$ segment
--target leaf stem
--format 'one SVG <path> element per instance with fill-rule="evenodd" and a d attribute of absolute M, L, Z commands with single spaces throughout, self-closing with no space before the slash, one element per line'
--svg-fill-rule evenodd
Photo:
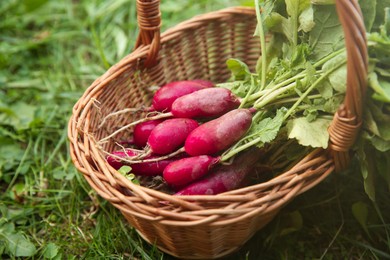
<path fill-rule="evenodd" d="M 242 145 L 230 150 L 226 154 L 222 155 L 220 161 L 226 161 L 240 152 L 252 146 L 261 141 L 261 137 L 257 137 L 259 138 L 254 139 L 247 143 L 243 145 Z"/>
<path fill-rule="evenodd" d="M 290 75 L 291 75 L 291 71 L 289 71 L 283 74 L 278 78 L 273 81 L 273 82 L 277 82 L 283 79 L 283 81 L 273 86 L 272 87 L 272 82 L 268 85 L 266 89 L 262 89 L 259 91 L 249 96 L 247 100 L 250 101 L 256 100 L 256 103 L 260 97 L 261 98 L 274 90 L 282 87 L 295 81 L 295 80 L 304 78 L 307 74 L 307 70 L 305 70 L 292 77 L 286 79 L 284 79 Z M 345 52 L 345 48 L 336 51 L 332 53 L 318 61 L 313 65 L 314 69 L 321 66 L 328 61 Z M 321 73 L 320 69 L 319 71 L 316 71 L 316 73 Z"/>
<path fill-rule="evenodd" d="M 255 80 L 253 75 L 251 75 L 251 86 L 248 92 L 244 98 L 242 100 L 240 104 L 240 108 L 244 107 L 244 106 L 248 101 L 251 95 L 254 91 L 256 87 Z M 239 83 L 242 84 L 244 83 Z"/>
<path fill-rule="evenodd" d="M 284 116 L 284 120 L 286 120 L 293 112 L 297 107 L 308 95 L 314 88 L 316 88 L 319 83 L 326 78 L 333 72 L 340 67 L 345 64 L 345 62 L 341 62 L 331 69 L 325 72 L 308 88 L 307 89 L 299 98 L 287 112 Z"/>
<path fill-rule="evenodd" d="M 266 86 L 266 70 L 267 66 L 266 47 L 265 35 L 264 33 L 263 22 L 261 18 L 261 14 L 258 0 L 255 0 L 255 5 L 258 29 L 259 37 L 260 37 L 261 51 L 261 59 L 262 63 L 261 72 L 261 86 L 260 90 L 263 90 Z"/>
<path fill-rule="evenodd" d="M 304 78 L 306 76 L 305 73 L 300 73 L 290 78 L 273 86 L 271 85 L 272 84 L 268 85 L 273 87 L 268 87 L 267 89 L 260 91 L 257 92 L 251 95 L 249 98 L 250 101 L 259 99 L 260 98 L 264 98 L 262 97 L 268 94 L 268 93 L 272 93 L 273 90 L 280 88 L 295 81 L 295 80 Z"/>
<path fill-rule="evenodd" d="M 341 48 L 341 49 L 334 52 L 326 56 L 320 60 L 316 62 L 313 66 L 315 68 L 321 66 L 328 61 L 341 54 L 345 52 L 346 50 L 345 48 Z"/>
<path fill-rule="evenodd" d="M 265 95 L 258 99 L 255 103 L 253 107 L 257 109 L 259 109 L 263 107 L 269 103 L 273 101 L 280 95 L 287 91 L 292 89 L 296 86 L 296 82 L 293 82 L 286 86 L 281 88 L 279 88 L 273 91 L 270 91 L 268 95 Z"/>

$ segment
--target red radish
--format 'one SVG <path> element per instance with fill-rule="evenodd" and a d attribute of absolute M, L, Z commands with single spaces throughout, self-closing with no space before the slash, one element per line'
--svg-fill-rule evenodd
<path fill-rule="evenodd" d="M 223 165 L 219 167 L 213 172 L 207 175 L 203 178 L 199 180 L 192 183 L 178 191 L 175 195 L 213 195 L 228 191 L 242 187 L 246 183 L 248 175 L 254 168 L 255 163 L 260 157 L 262 153 L 259 152 L 259 150 L 251 150 L 241 155 L 230 165 Z"/>
<path fill-rule="evenodd" d="M 132 168 L 132 172 L 137 175 L 151 176 L 160 175 L 161 175 L 166 167 L 167 166 L 174 161 L 178 159 L 176 158 L 170 158 L 162 160 L 153 162 L 147 162 L 132 164 L 129 166 Z M 144 159 L 150 159 L 157 158 L 154 156 L 150 156 L 148 157 Z"/>
<path fill-rule="evenodd" d="M 190 157 L 177 160 L 171 163 L 165 168 L 163 172 L 163 176 L 165 180 L 169 185 L 174 187 L 183 186 L 193 181 L 198 179 L 207 174 L 212 167 L 219 162 L 220 158 L 218 157 L 213 157 L 206 155 L 202 155 L 200 156 Z"/>
<path fill-rule="evenodd" d="M 154 94 L 152 102 L 152 106 L 154 110 L 159 111 L 170 111 L 172 103 L 178 98 L 184 95 L 206 88 L 213 86 L 213 82 L 204 81 L 198 82 L 189 80 L 187 81 L 179 81 L 171 82 L 163 86 Z"/>
<path fill-rule="evenodd" d="M 250 126 L 252 121 L 252 114 L 250 109 L 236 109 L 227 113 L 216 119 L 207 122 L 201 125 L 189 134 L 185 141 L 185 152 L 192 156 L 203 155 L 213 155 L 229 147 L 237 141 L 246 133 Z"/>
<path fill-rule="evenodd" d="M 149 137 L 151 132 L 156 126 L 162 122 L 164 121 L 162 120 L 152 120 L 150 121 L 143 122 L 139 124 L 138 124 L 134 127 L 133 136 L 135 145 L 139 147 L 144 147 L 147 143 L 147 141 Z"/>
<path fill-rule="evenodd" d="M 183 96 L 175 100 L 172 105 L 171 110 L 174 117 L 194 118 L 203 117 L 215 117 L 220 116 L 224 114 L 229 111 L 239 107 L 240 101 L 229 89 L 221 88 L 206 88 Z"/>
<path fill-rule="evenodd" d="M 171 119 L 167 119 L 155 127 L 150 134 L 147 143 L 151 149 L 154 154 L 164 155 L 169 154 L 173 152 L 181 146 L 183 145 L 186 139 L 190 132 L 191 132 L 199 126 L 198 122 L 192 119 L 182 118 L 175 118 Z"/>
<path fill-rule="evenodd" d="M 121 160 L 120 158 L 124 159 L 138 155 L 138 153 L 130 149 L 126 149 L 126 151 L 121 150 L 112 152 L 113 156 L 108 156 L 107 161 L 111 166 L 117 170 L 123 166 L 128 164 L 132 168 L 131 172 L 137 175 L 151 176 L 160 175 L 162 174 L 166 166 L 178 158 L 171 158 L 158 161 L 150 162 L 144 162 L 131 164 L 131 163 Z M 143 159 L 151 159 L 156 158 L 156 156 L 149 156 Z"/>
<path fill-rule="evenodd" d="M 113 168 L 117 170 L 123 166 L 123 165 L 127 165 L 120 159 L 123 158 L 132 157 L 137 155 L 137 154 L 134 150 L 128 149 L 124 150 L 120 150 L 112 152 L 112 155 L 114 156 L 107 156 L 106 161 L 107 159 L 108 164 L 110 164 Z M 120 158 L 117 158 L 118 157 Z"/>

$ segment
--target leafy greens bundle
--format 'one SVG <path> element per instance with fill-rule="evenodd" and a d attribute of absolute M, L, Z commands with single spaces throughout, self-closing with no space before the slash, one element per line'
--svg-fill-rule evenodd
<path fill-rule="evenodd" d="M 328 0 L 268 0 L 259 2 L 255 0 L 258 23 L 255 35 L 259 37 L 263 54 L 259 59 L 255 73 L 251 72 L 246 64 L 236 59 L 229 59 L 226 64 L 232 73 L 231 81 L 219 85 L 230 89 L 243 99 L 241 107 L 255 107 L 258 111 L 254 117 L 252 126 L 248 134 L 235 145 L 225 152 L 224 157 L 232 156 L 253 145 L 261 147 L 284 143 L 277 153 L 284 149 L 285 155 L 290 161 L 294 159 L 290 150 L 297 152 L 297 148 L 288 148 L 284 147 L 296 141 L 302 149 L 318 147 L 327 148 L 329 138 L 328 129 L 334 114 L 344 99 L 346 88 L 346 55 L 343 31 L 335 9 L 334 1 Z M 369 68 L 368 91 L 364 106 L 364 120 L 362 129 L 354 148 L 364 180 L 365 190 L 370 199 L 375 200 L 375 180 L 377 175 L 382 176 L 390 188 L 390 28 L 390 1 L 363 0 L 359 2 L 362 9 L 367 33 L 369 52 Z"/>

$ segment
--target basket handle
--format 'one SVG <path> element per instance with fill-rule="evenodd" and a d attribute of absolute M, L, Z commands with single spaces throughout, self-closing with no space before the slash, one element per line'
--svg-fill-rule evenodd
<path fill-rule="evenodd" d="M 362 120 L 364 98 L 367 86 L 368 62 L 368 55 L 366 35 L 366 30 L 364 24 L 363 16 L 357 0 L 336 0 L 336 7 L 339 19 L 343 28 L 347 53 L 347 80 L 346 93 L 343 105 L 338 109 L 329 128 L 330 141 L 329 148 L 335 163 L 336 171 L 344 169 L 348 166 L 349 160 L 349 152 L 358 135 Z"/>
<path fill-rule="evenodd" d="M 147 57 L 144 63 L 145 67 L 150 67 L 156 64 L 158 53 L 160 49 L 161 45 L 160 40 L 161 16 L 160 8 L 160 0 L 137 0 L 136 4 L 137 14 L 137 21 L 139 29 L 139 33 L 136 41 L 135 48 L 136 49 L 146 45 L 150 45 Z"/>

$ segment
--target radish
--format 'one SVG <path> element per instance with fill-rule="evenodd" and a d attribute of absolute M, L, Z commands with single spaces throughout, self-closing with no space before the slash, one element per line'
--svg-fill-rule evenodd
<path fill-rule="evenodd" d="M 223 88 L 206 88 L 183 96 L 179 98 L 174 101 L 171 108 L 171 112 L 174 117 L 194 118 L 201 117 L 215 117 L 220 116 L 233 109 L 238 108 L 240 104 L 240 100 L 230 90 Z"/>
<path fill-rule="evenodd" d="M 201 89 L 212 87 L 214 85 L 212 82 L 201 80 L 196 80 L 194 81 L 189 80 L 185 81 L 177 81 L 168 83 L 163 86 L 158 90 L 156 92 L 153 97 L 152 102 L 152 110 L 159 111 L 170 111 L 172 103 L 178 98 L 184 95 L 197 91 Z"/>
<path fill-rule="evenodd" d="M 138 153 L 131 149 L 127 149 L 123 150 L 114 151 L 112 154 L 112 155 L 107 156 L 106 161 L 107 159 L 108 164 L 110 164 L 113 168 L 117 170 L 123 166 L 126 165 L 122 160 L 124 158 L 136 156 Z"/>
<path fill-rule="evenodd" d="M 129 149 L 124 150 L 126 151 L 122 150 L 114 151 L 111 155 L 107 157 L 107 161 L 113 168 L 117 170 L 123 166 L 128 165 L 132 168 L 131 172 L 137 175 L 151 176 L 160 175 L 162 174 L 166 166 L 178 158 L 170 158 L 162 160 L 150 162 L 147 161 L 145 162 L 131 164 L 131 163 L 125 161 L 125 160 L 135 156 L 139 155 L 139 152 L 134 152 L 136 151 Z M 156 156 L 149 156 L 145 159 L 152 159 L 157 158 Z"/>
<path fill-rule="evenodd" d="M 219 162 L 220 158 L 218 157 L 213 157 L 206 155 L 202 155 L 200 156 L 190 157 L 177 160 L 171 163 L 165 168 L 163 172 L 163 176 L 165 180 L 169 185 L 174 187 L 183 186 L 188 184 L 193 181 L 198 179 L 207 174 L 212 167 Z"/>
<path fill-rule="evenodd" d="M 147 143 L 147 141 L 149 137 L 151 132 L 156 126 L 162 122 L 164 121 L 162 120 L 153 120 L 144 122 L 138 124 L 134 127 L 133 136 L 133 140 L 135 145 L 139 147 L 144 147 Z"/>
<path fill-rule="evenodd" d="M 161 160 L 153 162 L 147 162 L 132 164 L 129 166 L 132 168 L 132 172 L 137 175 L 151 176 L 160 175 L 162 174 L 164 170 L 168 165 L 178 159 L 174 158 L 169 158 L 167 159 Z M 151 159 L 156 158 L 155 156 L 150 156 L 145 159 Z"/>
<path fill-rule="evenodd" d="M 241 138 L 247 131 L 250 127 L 252 120 L 252 114 L 250 109 L 236 109 L 227 113 L 216 119 L 207 122 L 201 125 L 191 132 L 186 139 L 184 145 L 186 153 L 192 156 L 203 155 L 213 155 L 229 147 Z"/>
<path fill-rule="evenodd" d="M 249 174 L 254 168 L 255 163 L 260 157 L 262 155 L 257 148 L 256 149 L 252 149 L 244 153 L 235 159 L 232 164 L 228 165 L 222 165 L 213 172 L 205 176 L 201 179 L 192 183 L 178 191 L 175 195 L 213 195 L 228 191 L 239 188 L 246 184 L 247 178 Z"/>
<path fill-rule="evenodd" d="M 155 154 L 164 155 L 169 154 L 173 152 L 181 146 L 183 145 L 186 139 L 190 132 L 191 132 L 199 126 L 198 122 L 192 119 L 184 118 L 175 118 L 171 119 L 168 119 L 159 124 L 152 130 L 148 139 L 147 144 L 151 150 Z"/>

